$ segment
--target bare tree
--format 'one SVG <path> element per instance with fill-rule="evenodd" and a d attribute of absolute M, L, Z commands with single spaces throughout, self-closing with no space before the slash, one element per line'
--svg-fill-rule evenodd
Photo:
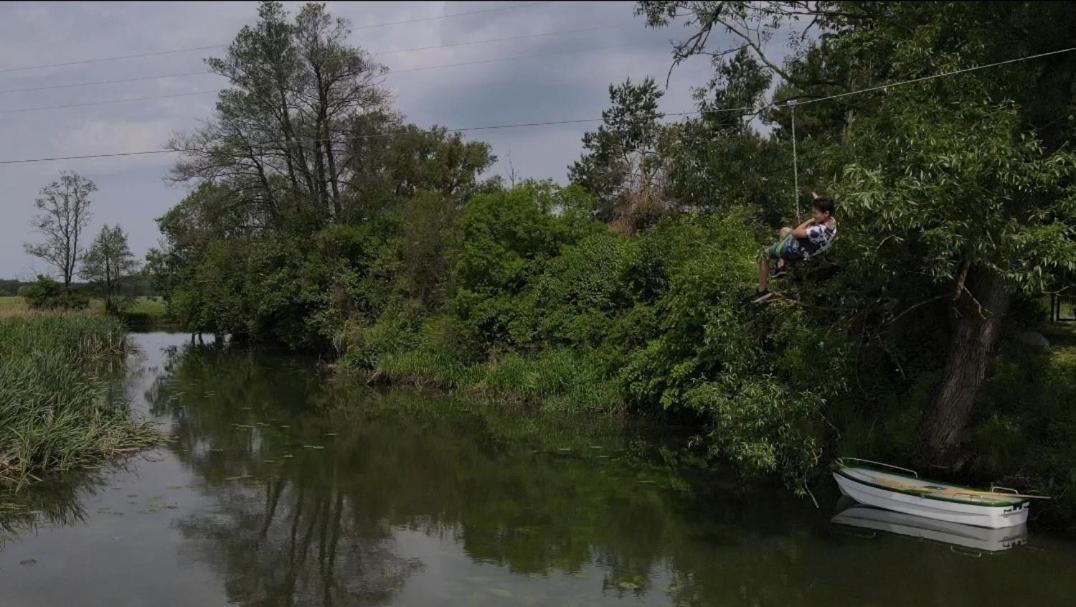
<path fill-rule="evenodd" d="M 26 253 L 39 257 L 55 267 L 62 276 L 65 289 L 69 289 L 78 262 L 82 256 L 81 236 L 91 217 L 89 211 L 91 193 L 97 190 L 95 183 L 74 172 L 61 171 L 59 179 L 42 188 L 34 204 L 40 212 L 30 223 L 35 230 L 45 236 L 45 242 L 40 244 L 25 243 Z"/>

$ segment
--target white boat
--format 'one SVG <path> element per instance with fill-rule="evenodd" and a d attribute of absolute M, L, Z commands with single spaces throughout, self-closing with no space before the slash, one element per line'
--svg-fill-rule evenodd
<path fill-rule="evenodd" d="M 886 464 L 853 458 L 838 459 L 834 477 L 842 493 L 862 504 L 935 520 L 996 529 L 1026 524 L 1030 506 L 1030 497 L 996 490 L 984 491 L 919 478 L 915 471 Z"/>
<path fill-rule="evenodd" d="M 939 542 L 985 552 L 996 552 L 1010 549 L 1027 541 L 1027 524 L 995 529 L 980 527 L 925 518 L 863 505 L 854 505 L 843 510 L 831 519 L 833 523 L 848 526 L 875 530 Z"/>

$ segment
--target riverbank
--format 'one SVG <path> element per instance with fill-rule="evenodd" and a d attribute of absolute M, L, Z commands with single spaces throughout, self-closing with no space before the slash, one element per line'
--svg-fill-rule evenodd
<path fill-rule="evenodd" d="M 369 376 L 369 383 L 418 386 L 457 391 L 486 398 L 529 404 L 556 411 L 621 413 L 626 407 L 615 385 L 589 357 L 564 349 L 552 351 L 533 358 L 512 354 L 480 363 L 468 364 L 460 361 L 449 352 L 435 352 L 421 349 L 384 355 Z"/>
<path fill-rule="evenodd" d="M 117 319 L 87 314 L 34 314 L 0 317 L 0 485 L 17 490 L 48 475 L 90 465 L 157 444 L 162 438 L 157 431 L 133 419 L 125 401 L 113 397 L 109 388 L 123 370 L 128 347 L 125 329 Z"/>
<path fill-rule="evenodd" d="M 1076 531 L 1076 483 L 1069 473 L 1076 464 L 1070 445 L 1076 443 L 1076 416 L 1070 404 L 1076 400 L 1076 327 L 1055 324 L 1039 327 L 1051 343 L 1048 349 L 1032 348 L 1014 339 L 1005 341 L 988 384 L 979 397 L 978 410 L 966 438 L 966 450 L 977 455 L 968 458 L 962 470 L 951 472 L 932 470 L 933 474 L 953 481 L 977 485 L 1013 485 L 1054 497 L 1041 505 L 1042 524 L 1070 534 Z M 592 355 L 560 349 L 529 357 L 513 353 L 474 363 L 465 363 L 455 351 L 434 349 L 429 340 L 421 340 L 415 349 L 401 348 L 378 355 L 369 372 L 357 367 L 355 358 L 343 358 L 343 373 L 368 373 L 370 384 L 422 386 L 503 402 L 520 403 L 551 411 L 626 412 L 625 396 L 616 379 L 602 370 L 602 362 Z M 842 424 L 849 430 L 825 442 L 823 455 L 808 477 L 811 484 L 829 482 L 825 462 L 837 455 L 855 455 L 914 465 L 906 459 L 915 454 L 917 437 L 914 413 L 922 404 L 909 399 L 899 401 L 897 407 L 881 411 L 869 428 L 864 422 Z"/>

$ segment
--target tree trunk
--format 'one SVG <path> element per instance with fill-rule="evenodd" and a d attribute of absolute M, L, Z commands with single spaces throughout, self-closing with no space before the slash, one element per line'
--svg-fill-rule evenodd
<path fill-rule="evenodd" d="M 1002 320 L 1012 299 L 1012 293 L 999 276 L 983 270 L 972 270 L 969 289 L 973 297 L 963 296 L 964 305 L 959 307 L 960 315 L 951 341 L 943 378 L 930 407 L 923 428 L 925 441 L 931 457 L 940 464 L 950 461 L 971 414 L 976 397 L 985 377 L 1000 335 Z"/>

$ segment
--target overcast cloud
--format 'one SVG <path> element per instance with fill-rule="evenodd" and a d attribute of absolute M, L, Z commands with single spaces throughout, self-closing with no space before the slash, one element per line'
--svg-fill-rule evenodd
<path fill-rule="evenodd" d="M 630 2 L 574 2 L 550 3 L 400 25 L 362 29 L 366 25 L 512 6 L 508 3 L 452 2 L 369 3 L 328 3 L 331 12 L 352 21 L 354 43 L 369 50 L 391 69 L 386 82 L 400 111 L 415 124 L 456 127 L 597 117 L 608 104 L 608 84 L 653 75 L 662 83 L 671 60 L 669 40 L 683 33 L 678 29 L 648 30 Z M 126 83 L 22 92 L 5 91 L 62 84 L 195 72 L 204 69 L 203 58 L 221 53 L 218 49 L 14 72 L 13 68 L 226 43 L 257 15 L 255 3 L 0 3 L 0 160 L 161 149 L 173 132 L 188 129 L 211 116 L 216 92 L 225 82 L 213 75 L 162 78 Z M 49 268 L 23 252 L 23 242 L 38 239 L 28 230 L 36 192 L 63 170 L 75 170 L 98 183 L 90 231 L 95 235 L 103 223 L 119 223 L 129 232 L 133 250 L 140 256 L 160 238 L 154 220 L 183 197 L 186 190 L 163 182 L 174 156 L 163 155 L 0 165 L 0 277 L 31 278 Z M 517 176 L 566 180 L 566 166 L 579 155 L 582 132 L 595 125 L 569 125 L 484 131 L 469 135 L 489 142 L 500 160 L 492 172 L 507 175 L 509 157 Z M 675 72 L 662 109 L 668 112 L 691 110 L 690 87 L 706 80 L 706 60 L 697 59 Z M 411 52 L 388 51 L 588 28 L 592 31 Z M 170 98 L 35 111 L 26 109 L 120 99 L 203 92 Z M 401 71 L 422 67 L 497 59 L 491 62 L 429 70 Z M 285 3 L 293 12 L 299 3 Z"/>

